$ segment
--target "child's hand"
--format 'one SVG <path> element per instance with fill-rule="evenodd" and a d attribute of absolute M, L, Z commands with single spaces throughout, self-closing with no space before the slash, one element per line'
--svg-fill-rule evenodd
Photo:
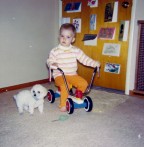
<path fill-rule="evenodd" d="M 51 66 L 55 66 L 58 67 L 58 64 L 57 63 L 53 63 L 52 65 L 51 63 Z"/>
<path fill-rule="evenodd" d="M 58 68 L 58 64 L 56 63 L 54 63 L 50 65 L 51 70 L 52 69 L 56 69 L 55 70 Z"/>
<path fill-rule="evenodd" d="M 97 74 L 98 72 L 97 76 L 100 77 L 100 62 L 99 61 L 95 62 L 97 63 L 96 68 L 97 66 Z"/>
<path fill-rule="evenodd" d="M 98 61 L 97 60 L 96 65 L 97 66 L 94 66 L 99 68 L 100 66 L 100 62 Z"/>

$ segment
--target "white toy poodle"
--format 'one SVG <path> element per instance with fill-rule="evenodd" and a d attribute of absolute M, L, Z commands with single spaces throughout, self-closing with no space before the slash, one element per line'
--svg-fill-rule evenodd
<path fill-rule="evenodd" d="M 30 114 L 33 114 L 34 112 L 34 108 L 39 108 L 37 109 L 41 112 L 39 113 L 43 113 L 43 110 L 44 98 L 47 94 L 47 89 L 41 85 L 39 84 L 37 84 L 33 86 L 31 90 L 25 90 L 21 91 L 16 95 L 14 95 L 14 100 L 15 98 L 18 109 L 19 113 L 22 114 L 24 110 L 29 111 Z"/>

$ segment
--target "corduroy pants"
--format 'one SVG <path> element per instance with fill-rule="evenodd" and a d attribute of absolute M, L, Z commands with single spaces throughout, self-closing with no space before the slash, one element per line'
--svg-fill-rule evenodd
<path fill-rule="evenodd" d="M 85 92 L 86 89 L 88 85 L 87 81 L 85 79 L 78 75 L 71 75 L 73 76 L 69 75 L 67 75 L 65 76 L 69 87 L 70 89 L 70 85 L 71 85 L 79 90 L 82 90 L 80 91 Z M 64 106 L 66 106 L 66 99 L 68 98 L 68 94 L 65 83 L 64 84 L 64 80 L 62 76 L 59 76 L 55 78 L 55 85 L 59 87 L 60 89 L 61 94 L 60 101 L 60 108 Z"/>

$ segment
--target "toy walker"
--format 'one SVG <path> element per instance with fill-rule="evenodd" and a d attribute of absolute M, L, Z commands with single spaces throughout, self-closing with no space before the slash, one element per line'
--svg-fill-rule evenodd
<path fill-rule="evenodd" d="M 66 109 L 68 114 L 72 114 L 74 111 L 74 109 L 83 108 L 84 108 L 86 112 L 90 112 L 91 111 L 93 107 L 93 103 L 91 98 L 88 96 L 86 95 L 90 92 L 94 79 L 95 76 L 97 71 L 100 69 L 96 67 L 94 69 L 90 83 L 85 91 L 82 95 L 84 96 L 81 98 L 78 97 L 79 93 L 79 91 L 75 91 L 78 93 L 73 93 L 72 89 L 72 85 L 71 84 L 71 89 L 69 89 L 66 79 L 64 72 L 59 68 L 54 66 L 51 66 L 50 69 L 55 70 L 59 70 L 61 73 L 63 77 L 66 88 L 69 95 L 66 101 Z M 56 98 L 59 98 L 60 96 L 60 91 L 57 91 L 55 92 L 51 89 L 48 90 L 47 98 L 50 103 L 54 103 Z"/>

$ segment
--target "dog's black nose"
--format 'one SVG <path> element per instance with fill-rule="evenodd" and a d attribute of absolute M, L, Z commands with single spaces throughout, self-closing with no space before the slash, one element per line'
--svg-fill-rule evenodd
<path fill-rule="evenodd" d="M 33 95 L 36 96 L 36 94 Z"/>

